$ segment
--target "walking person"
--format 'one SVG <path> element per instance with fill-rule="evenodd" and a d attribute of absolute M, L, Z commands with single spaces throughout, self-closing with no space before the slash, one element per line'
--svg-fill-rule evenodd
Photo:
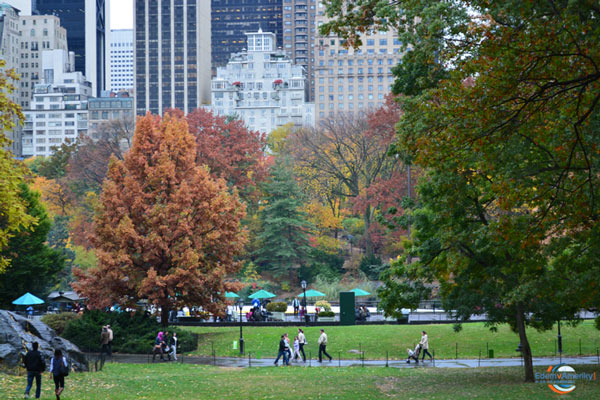
<path fill-rule="evenodd" d="M 321 334 L 318 340 L 319 348 L 319 362 L 322 362 L 322 356 L 323 354 L 328 357 L 330 362 L 333 358 L 326 352 L 326 348 L 328 341 L 327 335 L 325 334 L 324 329 L 320 329 Z"/>
<path fill-rule="evenodd" d="M 163 333 L 162 331 L 158 332 L 158 333 L 154 343 L 153 352 L 152 362 L 156 361 L 155 360 L 155 357 L 158 353 L 160 356 L 160 360 L 164 360 L 163 355 L 162 347 L 163 339 Z"/>
<path fill-rule="evenodd" d="M 304 351 L 304 347 L 307 343 L 306 338 L 302 329 L 299 328 L 298 331 L 298 336 L 299 349 L 302 355 L 303 362 L 307 361 L 306 360 L 305 352 Z"/>
<path fill-rule="evenodd" d="M 290 340 L 287 333 L 285 335 L 284 333 L 286 345 L 286 350 L 288 353 L 288 366 L 292 359 L 293 356 L 292 347 L 290 343 Z"/>
<path fill-rule="evenodd" d="M 107 326 L 103 326 L 102 329 L 100 340 L 101 340 L 101 357 L 105 354 L 109 354 L 109 348 L 110 334 L 109 334 Z"/>
<path fill-rule="evenodd" d="M 423 353 L 422 358 L 423 363 L 424 361 L 426 353 L 430 358 L 430 362 L 433 358 L 432 355 L 429 353 L 428 348 L 428 337 L 426 333 L 426 331 L 422 331 L 422 336 L 421 340 L 419 344 L 421 345 L 421 349 Z"/>
<path fill-rule="evenodd" d="M 170 344 L 171 352 L 170 354 L 172 354 L 175 361 L 177 360 L 177 343 L 178 341 L 177 334 L 178 333 L 174 332 L 170 340 Z"/>
<path fill-rule="evenodd" d="M 108 350 L 108 354 L 111 358 L 112 360 L 112 348 L 113 336 L 113 332 L 110 325 L 107 325 L 106 327 L 109 335 Z"/>
<path fill-rule="evenodd" d="M 64 379 L 68 374 L 68 364 L 66 359 L 62 353 L 60 349 L 55 349 L 54 356 L 51 360 L 50 372 L 52 374 L 55 385 L 55 390 L 56 400 L 60 400 L 60 396 L 64 389 Z"/>
<path fill-rule="evenodd" d="M 274 363 L 275 366 L 278 366 L 278 362 L 281 357 L 283 357 L 283 361 L 284 365 L 289 365 L 288 357 L 288 353 L 286 349 L 286 343 L 285 338 L 285 334 L 281 336 L 281 339 L 279 343 L 279 348 L 278 355 Z"/>
<path fill-rule="evenodd" d="M 296 336 L 293 343 L 293 349 L 294 351 L 293 356 L 293 360 L 298 360 L 302 358 L 300 352 L 299 340 L 298 336 Z"/>
<path fill-rule="evenodd" d="M 36 391 L 35 398 L 40 399 L 42 373 L 46 370 L 46 365 L 41 354 L 38 350 L 39 345 L 38 342 L 32 342 L 32 350 L 28 351 L 24 358 L 24 363 L 27 370 L 27 384 L 24 395 L 25 399 L 29 399 L 29 393 L 32 386 L 34 378 L 36 383 Z"/>
<path fill-rule="evenodd" d="M 169 332 L 167 331 L 164 332 L 162 343 L 162 348 L 163 354 L 166 354 L 169 362 L 170 360 L 171 362 L 170 349 L 170 339 Z"/>

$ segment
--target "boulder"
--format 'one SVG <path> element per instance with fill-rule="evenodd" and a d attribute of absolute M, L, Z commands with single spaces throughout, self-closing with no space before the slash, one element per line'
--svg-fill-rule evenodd
<path fill-rule="evenodd" d="M 56 335 L 55 331 L 39 320 L 24 318 L 14 313 L 0 309 L 0 367 L 13 368 L 19 365 L 27 351 L 31 349 L 33 342 L 38 342 L 40 351 L 46 362 L 47 368 L 50 366 L 50 360 L 54 353 L 54 349 L 60 349 L 70 363 L 74 371 L 87 371 L 87 362 L 85 354 L 80 351 L 78 347 L 69 341 Z"/>

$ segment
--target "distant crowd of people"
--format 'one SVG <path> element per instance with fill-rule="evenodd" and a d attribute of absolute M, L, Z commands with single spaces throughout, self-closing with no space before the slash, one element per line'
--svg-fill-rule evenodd
<path fill-rule="evenodd" d="M 152 362 L 154 362 L 157 354 L 159 356 L 161 361 L 171 361 L 171 355 L 173 358 L 173 360 L 177 360 L 177 346 L 178 342 L 177 333 L 173 332 L 171 336 L 168 331 L 163 332 L 159 331 L 155 340 L 153 349 L 152 354 L 153 352 Z M 167 356 L 168 360 L 163 359 L 165 354 Z"/>
<path fill-rule="evenodd" d="M 306 362 L 306 357 L 304 347 L 307 343 L 305 335 L 302 329 L 298 327 L 298 332 L 294 339 L 293 343 L 290 343 L 290 339 L 287 333 L 283 334 L 279 342 L 278 355 L 273 365 L 277 366 L 280 358 L 283 360 L 283 365 L 289 366 L 291 361 L 299 361 L 301 358 L 303 362 Z M 328 338 L 323 328 L 321 329 L 319 339 L 318 337 L 319 351 L 318 359 L 320 363 L 325 355 L 331 362 L 332 358 L 327 352 L 326 347 L 328 342 Z"/>

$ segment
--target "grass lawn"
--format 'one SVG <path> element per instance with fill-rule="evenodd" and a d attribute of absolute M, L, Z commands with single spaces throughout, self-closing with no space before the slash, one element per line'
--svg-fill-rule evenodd
<path fill-rule="evenodd" d="M 328 352 L 333 356 L 348 359 L 359 359 L 359 350 L 365 351 L 365 359 L 385 359 L 388 350 L 390 359 L 406 358 L 406 347 L 414 347 L 421 337 L 420 333 L 423 329 L 429 334 L 430 352 L 435 351 L 435 357 L 439 359 L 455 358 L 458 344 L 458 358 L 478 358 L 480 350 L 484 358 L 487 346 L 494 351 L 496 357 L 516 357 L 520 354 L 515 351 L 519 342 L 518 335 L 512 332 L 507 325 L 498 326 L 498 332 L 492 332 L 481 323 L 464 324 L 461 332 L 455 333 L 451 324 L 425 325 L 392 325 L 336 326 L 324 327 L 329 339 Z M 239 327 L 186 327 L 190 330 L 199 334 L 199 349 L 192 354 L 201 355 L 212 355 L 213 345 L 217 356 L 239 356 L 239 350 L 232 350 L 232 342 L 239 339 Z M 297 327 L 243 327 L 245 350 L 261 357 L 276 357 L 279 339 L 282 333 L 288 332 L 292 341 L 297 331 Z M 561 327 L 564 355 L 579 355 L 579 339 L 581 339 L 582 355 L 595 355 L 600 345 L 600 332 L 594 326 L 593 321 L 586 321 L 576 327 Z M 534 356 L 549 356 L 555 354 L 556 329 L 540 333 L 531 328 L 527 333 Z M 304 331 L 308 341 L 305 351 L 312 353 L 313 359 L 318 353 L 317 341 L 320 327 L 305 327 Z"/>
<path fill-rule="evenodd" d="M 505 399 L 546 399 L 563 396 L 554 395 L 545 384 L 523 384 L 522 379 L 522 368 L 447 369 L 427 368 L 396 369 L 392 368 L 328 368 L 276 367 L 243 369 L 224 368 L 183 364 L 107 364 L 102 372 L 94 373 L 74 373 L 66 378 L 66 389 L 61 398 L 65 400 L 84 399 L 88 400 L 167 399 L 378 399 L 396 398 L 459 399 L 465 398 Z M 0 391 L 3 399 L 20 399 L 23 395 L 25 377 L 0 374 Z M 580 398 L 585 399 L 600 398 L 600 385 L 598 381 L 587 382 L 581 381 L 573 392 L 563 398 Z M 43 380 L 42 399 L 53 399 L 53 385 L 45 374 Z M 576 372 L 598 373 L 598 366 L 576 366 Z M 543 368 L 537 368 L 535 372 L 542 372 Z"/>

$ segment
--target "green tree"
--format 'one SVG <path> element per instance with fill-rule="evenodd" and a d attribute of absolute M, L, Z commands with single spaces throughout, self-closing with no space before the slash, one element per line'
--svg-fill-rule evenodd
<path fill-rule="evenodd" d="M 14 299 L 27 292 L 32 292 L 41 297 L 45 296 L 54 284 L 57 276 L 64 267 L 64 258 L 60 252 L 51 248 L 46 244 L 47 236 L 51 227 L 51 222 L 39 199 L 39 193 L 31 191 L 24 182 L 20 187 L 20 196 L 25 205 L 28 214 L 37 220 L 37 224 L 28 229 L 23 229 L 10 238 L 8 245 L 3 251 L 2 256 L 11 260 L 6 272 L 0 276 L 0 306 L 8 307 Z"/>
<path fill-rule="evenodd" d="M 258 248 L 254 253 L 255 261 L 264 270 L 269 270 L 281 275 L 289 275 L 290 279 L 294 279 L 297 275 L 294 271 L 304 263 L 310 250 L 308 235 L 310 227 L 305 215 L 301 210 L 303 206 L 303 197 L 298 187 L 287 159 L 278 159 L 271 169 L 271 179 L 263 184 L 264 200 L 264 207 L 259 213 L 259 218 L 261 222 L 261 229 L 257 236 Z"/>
<path fill-rule="evenodd" d="M 465 318 L 472 313 L 486 313 L 492 322 L 509 322 L 519 334 L 525 362 L 525 380 L 533 381 L 532 354 L 525 332 L 526 324 L 545 330 L 558 318 L 573 318 L 576 309 L 597 307 L 600 302 L 598 278 L 600 271 L 598 254 L 600 163 L 599 109 L 600 95 L 600 47 L 598 43 L 600 10 L 596 1 L 474 2 L 356 0 L 344 11 L 341 1 L 329 0 L 328 15 L 343 11 L 340 17 L 324 28 L 348 37 L 350 44 L 360 30 L 394 26 L 398 29 L 407 51 L 402 67 L 397 68 L 396 92 L 403 93 L 397 152 L 411 156 L 415 164 L 429 169 L 428 180 L 419 187 L 420 207 L 414 210 L 413 252 L 419 261 L 397 272 L 407 277 L 440 282 L 440 292 L 447 306 L 457 310 L 458 317 Z"/>

